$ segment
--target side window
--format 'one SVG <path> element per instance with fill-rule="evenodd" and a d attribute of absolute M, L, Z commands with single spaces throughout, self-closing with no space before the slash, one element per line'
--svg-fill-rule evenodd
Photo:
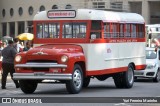
<path fill-rule="evenodd" d="M 43 38 L 43 24 L 37 24 L 37 38 Z"/>
<path fill-rule="evenodd" d="M 130 28 L 130 24 L 126 24 L 126 30 L 125 34 L 126 32 L 126 37 L 129 38 L 131 37 Z"/>
<path fill-rule="evenodd" d="M 63 25 L 63 29 L 62 38 L 86 38 L 86 32 L 87 24 L 85 23 L 80 23 L 76 22 L 78 23 L 74 22 L 76 23 L 64 23 Z"/>
<path fill-rule="evenodd" d="M 49 25 L 49 37 L 52 38 L 59 38 L 60 25 L 57 23 L 52 23 L 50 24 Z"/>
<path fill-rule="evenodd" d="M 44 24 L 43 37 L 44 38 L 49 38 L 50 37 L 49 34 L 49 24 Z"/>
<path fill-rule="evenodd" d="M 120 23 L 120 32 L 119 37 L 122 38 L 124 37 L 124 24 Z"/>
<path fill-rule="evenodd" d="M 110 38 L 111 37 L 110 34 L 110 23 L 104 23 L 104 38 Z"/>
<path fill-rule="evenodd" d="M 101 38 L 101 32 L 102 30 L 101 25 L 101 21 L 97 20 L 93 20 L 95 21 L 92 21 L 91 26 L 91 34 L 89 35 L 94 35 L 95 37 L 93 38 Z M 92 37 L 91 36 L 91 38 L 92 38 Z"/>
<path fill-rule="evenodd" d="M 64 23 L 63 28 L 63 33 L 62 38 L 72 38 L 72 23 Z"/>
<path fill-rule="evenodd" d="M 101 21 L 92 21 L 91 31 L 92 30 L 101 30 Z"/>
<path fill-rule="evenodd" d="M 59 23 L 49 23 L 51 24 L 45 23 L 46 24 L 42 23 L 44 24 L 37 24 L 37 38 L 59 38 L 59 30 L 60 26 Z"/>
<path fill-rule="evenodd" d="M 143 38 L 144 36 L 144 25 L 143 24 L 139 24 L 138 27 L 138 38 Z"/>
<path fill-rule="evenodd" d="M 112 36 L 113 38 L 117 38 L 118 36 L 118 26 L 117 28 L 118 24 L 114 23 L 112 25 Z"/>
<path fill-rule="evenodd" d="M 136 31 L 137 33 L 136 28 L 136 24 L 131 24 L 131 36 L 132 38 L 136 38 Z"/>
<path fill-rule="evenodd" d="M 80 23 L 79 25 L 78 23 L 79 33 L 77 34 L 77 38 L 86 38 L 86 34 L 87 30 L 86 32 L 87 26 L 87 24 L 85 23 Z M 78 35 L 79 35 L 79 36 L 78 37 Z"/>

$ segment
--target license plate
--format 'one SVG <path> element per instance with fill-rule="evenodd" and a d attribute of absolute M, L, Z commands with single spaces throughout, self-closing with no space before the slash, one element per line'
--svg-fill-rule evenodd
<path fill-rule="evenodd" d="M 34 76 L 42 76 L 46 74 L 43 72 L 36 72 L 35 71 Z"/>

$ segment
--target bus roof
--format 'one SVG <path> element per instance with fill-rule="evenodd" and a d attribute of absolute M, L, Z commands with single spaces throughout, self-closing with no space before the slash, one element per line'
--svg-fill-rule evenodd
<path fill-rule="evenodd" d="M 74 11 L 72 10 L 53 10 L 38 12 L 34 17 L 34 21 L 43 20 L 43 21 L 46 20 L 65 20 L 63 19 L 68 20 L 101 20 L 105 22 L 114 22 L 131 23 L 143 23 L 145 22 L 143 17 L 140 15 L 136 13 L 119 12 L 108 11 L 100 10 L 84 9 L 77 9 L 75 13 L 76 14 L 75 17 L 50 17 L 48 16 L 48 12 L 55 12 L 55 11 L 60 13 L 61 11 L 65 12 L 63 11 Z"/>

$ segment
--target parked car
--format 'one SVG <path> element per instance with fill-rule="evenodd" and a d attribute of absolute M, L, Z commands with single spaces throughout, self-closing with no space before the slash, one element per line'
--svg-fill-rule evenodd
<path fill-rule="evenodd" d="M 149 78 L 153 79 L 154 82 L 159 82 L 160 80 L 160 49 L 158 48 L 152 48 L 146 47 L 146 65 L 147 65 L 145 69 L 146 70 L 135 71 L 135 79 L 138 77 L 142 77 Z"/>

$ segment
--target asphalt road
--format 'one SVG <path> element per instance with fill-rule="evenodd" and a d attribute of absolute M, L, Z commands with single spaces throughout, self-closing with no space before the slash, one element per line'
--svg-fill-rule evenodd
<path fill-rule="evenodd" d="M 115 86 L 112 78 L 110 78 L 104 81 L 99 81 L 96 79 L 92 79 L 88 87 L 83 89 L 79 94 L 68 94 L 67 90 L 66 92 L 65 84 L 49 84 L 43 83 L 45 84 L 39 84 L 36 90 L 33 94 L 24 94 L 20 89 L 16 89 L 14 84 L 13 83 L 10 78 L 8 78 L 7 85 L 7 89 L 5 90 L 1 90 L 0 88 L 0 97 L 14 97 L 25 98 L 30 97 L 41 98 L 46 97 L 47 99 L 50 97 L 56 100 L 59 96 L 60 98 L 58 99 L 63 99 L 65 100 L 54 103 L 57 106 L 61 104 L 61 105 L 66 106 L 82 106 L 83 103 L 84 101 L 85 105 L 91 106 L 89 105 L 95 106 L 99 105 L 99 106 L 103 105 L 104 106 L 159 106 L 160 104 L 158 103 L 129 103 L 119 102 L 113 103 L 111 102 L 118 99 L 122 100 L 126 98 L 129 99 L 137 99 L 136 97 L 140 98 L 144 98 L 144 99 L 149 97 L 153 98 L 156 97 L 160 99 L 160 83 L 155 83 L 150 80 L 144 79 L 140 79 L 135 82 L 133 87 L 130 89 L 117 89 Z M 100 103 L 101 101 L 97 101 L 101 99 L 99 98 L 110 100 L 108 101 L 112 103 L 107 103 L 107 101 L 102 101 L 105 103 Z M 78 104 L 75 102 L 79 100 L 83 101 Z M 42 104 L 39 105 L 35 104 L 33 105 L 37 106 L 41 106 Z M 90 101 L 86 103 L 85 99 L 86 100 L 90 100 Z M 48 102 L 47 106 L 51 105 Z M 66 105 L 65 101 L 66 99 L 67 103 Z M 69 100 L 69 104 L 68 102 L 67 100 Z M 53 99 L 52 103 L 54 101 Z M 3 104 L 4 106 L 6 105 L 4 104 Z"/>

